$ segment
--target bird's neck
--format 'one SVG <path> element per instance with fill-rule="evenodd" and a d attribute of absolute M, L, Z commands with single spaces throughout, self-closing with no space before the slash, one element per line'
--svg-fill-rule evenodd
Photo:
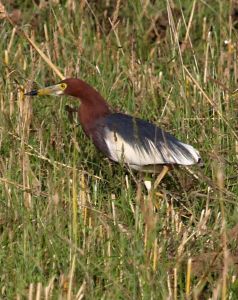
<path fill-rule="evenodd" d="M 108 105 L 101 95 L 97 92 L 95 91 L 91 93 L 90 92 L 90 97 L 85 98 L 81 98 L 81 104 L 79 110 L 79 117 L 80 123 L 84 130 L 86 134 L 86 135 L 91 136 L 92 133 L 96 126 L 98 120 L 103 117 L 111 113 L 111 111 Z"/>

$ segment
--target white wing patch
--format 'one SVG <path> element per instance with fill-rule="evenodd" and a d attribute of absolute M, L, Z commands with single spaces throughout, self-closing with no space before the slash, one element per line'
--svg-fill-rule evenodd
<path fill-rule="evenodd" d="M 147 139 L 147 148 L 143 147 L 142 144 L 136 144 L 132 145 L 125 141 L 122 136 L 115 132 L 105 128 L 105 143 L 106 143 L 110 153 L 110 158 L 114 161 L 118 162 L 121 161 L 131 165 L 131 167 L 136 166 L 141 167 L 139 166 L 162 164 L 170 164 L 191 165 L 196 164 L 200 160 L 200 156 L 197 150 L 190 145 L 185 144 L 180 142 L 181 146 L 185 147 L 190 154 L 190 157 L 183 155 L 182 150 L 181 152 L 178 146 L 175 151 L 166 145 L 166 141 L 158 150 L 155 144 L 152 140 Z"/>

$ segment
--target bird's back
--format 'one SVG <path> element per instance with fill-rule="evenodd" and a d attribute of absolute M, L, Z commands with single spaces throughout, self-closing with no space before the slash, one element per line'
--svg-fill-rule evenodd
<path fill-rule="evenodd" d="M 127 164 L 132 168 L 142 170 L 151 165 L 151 166 L 167 164 L 178 165 L 192 165 L 198 163 L 201 159 L 198 151 L 191 146 L 183 143 L 178 140 L 173 136 L 153 124 L 141 119 L 136 118 L 122 113 L 113 113 L 99 119 L 95 124 L 92 134 L 92 138 L 96 146 L 111 159 L 118 162 L 121 161 Z"/>

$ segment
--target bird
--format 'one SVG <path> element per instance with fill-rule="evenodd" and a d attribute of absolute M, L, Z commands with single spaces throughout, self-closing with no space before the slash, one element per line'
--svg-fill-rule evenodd
<path fill-rule="evenodd" d="M 79 121 L 87 137 L 91 139 L 96 148 L 112 161 L 125 164 L 131 169 L 147 173 L 159 173 L 154 185 L 154 187 L 158 186 L 161 181 L 170 169 L 176 166 L 188 166 L 202 163 L 202 160 L 199 151 L 192 146 L 182 142 L 169 133 L 154 124 L 142 119 L 120 112 L 114 112 L 104 98 L 97 90 L 81 79 L 77 78 L 66 78 L 57 84 L 43 88 L 30 91 L 25 93 L 26 96 L 67 95 L 79 98 L 81 103 L 78 110 Z"/>

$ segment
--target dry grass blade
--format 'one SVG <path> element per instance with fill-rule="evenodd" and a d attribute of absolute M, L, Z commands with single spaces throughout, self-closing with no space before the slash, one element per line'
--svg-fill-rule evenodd
<path fill-rule="evenodd" d="M 40 49 L 33 40 L 29 37 L 28 37 L 24 31 L 21 31 L 17 30 L 18 35 L 19 33 L 23 35 L 28 41 L 31 45 L 38 53 L 42 58 L 48 65 L 62 80 L 66 78 L 65 77 L 60 71 L 52 62 Z"/>
<path fill-rule="evenodd" d="M 208 6 L 208 1 L 187 0 L 179 1 L 134 0 L 130 1 L 95 0 L 41 1 L 0 1 L 0 50 L 3 62 L 0 66 L 0 220 L 1 255 L 0 298 L 5 299 L 135 299 L 236 299 L 238 271 L 238 225 L 234 226 L 238 218 L 237 199 L 237 166 L 238 147 L 236 118 L 238 110 L 236 98 L 231 95 L 237 84 L 238 72 L 237 52 L 238 6 L 235 1 L 219 0 Z M 23 91 L 33 88 L 26 83 L 53 81 L 52 76 L 64 79 L 64 75 L 79 76 L 102 94 L 114 109 L 155 123 L 185 143 L 190 144 L 199 151 L 204 163 L 204 168 L 191 166 L 172 169 L 155 190 L 156 174 L 143 174 L 143 178 L 136 172 L 104 159 L 76 122 L 79 101 L 69 97 L 48 97 L 23 98 Z M 24 204 L 27 199 L 31 209 L 27 209 Z"/>
<path fill-rule="evenodd" d="M 227 120 L 223 115 L 216 105 L 213 100 L 209 98 L 209 97 L 202 88 L 198 82 L 192 75 L 189 71 L 186 66 L 183 66 L 184 69 L 190 78 L 194 83 L 197 87 L 204 97 L 221 118 L 223 121 L 231 131 L 236 139 L 237 140 L 238 140 L 238 136 Z"/>
<path fill-rule="evenodd" d="M 31 156 L 33 156 L 40 159 L 41 160 L 43 160 L 56 167 L 61 167 L 72 170 L 76 167 L 54 160 L 54 161 L 51 160 L 47 157 L 42 154 L 29 144 L 26 142 L 24 142 L 24 145 L 31 151 L 25 150 L 25 153 Z M 93 177 L 96 179 L 103 180 L 103 178 L 99 176 L 91 174 L 88 172 L 84 170 L 77 168 L 75 169 L 79 172 L 84 172 L 82 173 L 89 175 L 87 176 Z M 8 130 L 7 134 L 19 141 L 21 141 L 21 138 L 16 133 L 10 132 Z M 0 130 L 4 130 L 4 128 L 0 126 Z"/>
<path fill-rule="evenodd" d="M 24 192 L 30 193 L 32 195 L 38 196 L 49 197 L 49 194 L 44 192 L 38 191 L 34 191 L 34 189 L 30 188 L 26 188 L 25 186 L 13 181 L 9 180 L 10 179 L 0 177 L 0 182 L 9 184 L 10 185 L 11 185 L 17 189 L 19 189 Z"/>
<path fill-rule="evenodd" d="M 63 80 L 65 77 L 60 71 L 53 63 L 44 53 L 37 45 L 23 30 L 18 27 L 17 26 L 9 16 L 9 15 L 5 9 L 4 5 L 0 2 L 0 15 L 2 18 L 6 18 L 10 24 L 14 27 L 17 34 L 24 37 L 37 52 L 41 57 L 55 73 L 57 75 Z"/>

